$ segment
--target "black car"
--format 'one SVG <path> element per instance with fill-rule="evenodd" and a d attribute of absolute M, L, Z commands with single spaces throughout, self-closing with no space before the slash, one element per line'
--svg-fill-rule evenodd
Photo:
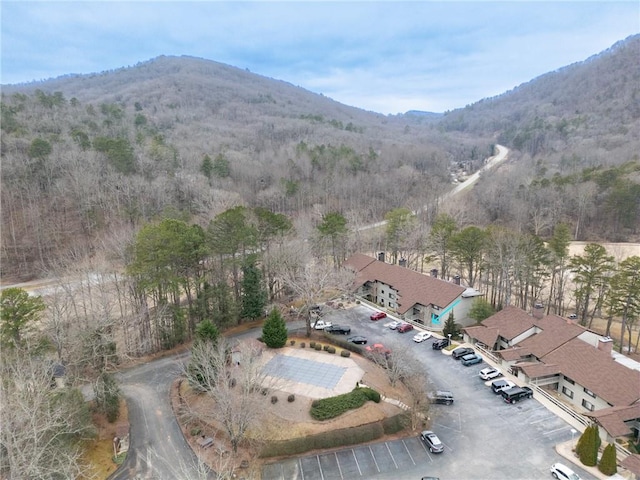
<path fill-rule="evenodd" d="M 325 328 L 324 331 L 328 333 L 338 334 L 342 334 L 345 335 L 350 334 L 351 330 L 350 327 L 338 325 L 332 325 Z"/>
<path fill-rule="evenodd" d="M 347 341 L 355 344 L 367 344 L 367 338 L 363 336 L 353 336 L 348 338 L 347 337 Z"/>
<path fill-rule="evenodd" d="M 452 353 L 452 357 L 457 360 L 466 355 L 475 353 L 475 352 L 472 348 L 468 347 L 462 347 L 455 349 Z"/>
<path fill-rule="evenodd" d="M 453 394 L 449 391 L 435 391 L 437 392 L 430 397 L 430 402 L 435 404 L 439 404 L 450 405 L 454 403 L 454 399 Z"/>
<path fill-rule="evenodd" d="M 525 398 L 533 398 L 533 391 L 531 388 L 524 386 L 526 387 L 513 387 L 503 390 L 500 392 L 505 402 L 513 404 Z"/>
<path fill-rule="evenodd" d="M 440 350 L 448 346 L 448 342 L 449 343 L 447 339 L 441 339 L 434 341 L 432 344 L 432 349 L 436 350 Z"/>

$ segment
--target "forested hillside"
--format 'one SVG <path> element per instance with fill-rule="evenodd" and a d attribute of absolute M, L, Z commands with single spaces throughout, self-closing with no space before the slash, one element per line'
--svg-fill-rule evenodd
<path fill-rule="evenodd" d="M 347 107 L 329 99 L 282 82 L 209 61 L 185 57 L 161 57 L 130 68 L 88 76 L 66 77 L 38 84 L 4 87 L 2 102 L 2 274 L 30 275 L 53 264 L 63 251 L 89 252 L 114 236 L 137 228 L 151 219 L 169 215 L 206 225 L 213 216 L 235 205 L 266 208 L 295 217 L 302 236 L 323 213 L 339 209 L 354 225 L 378 220 L 392 208 L 429 204 L 449 186 L 449 166 L 457 161 L 478 167 L 490 151 L 491 139 L 467 140 L 461 135 L 443 136 L 430 126 Z"/>
<path fill-rule="evenodd" d="M 481 224 L 497 222 L 547 236 L 556 222 L 563 221 L 573 226 L 575 240 L 590 240 L 637 241 L 640 229 L 640 34 L 617 43 L 609 49 L 584 61 L 544 75 L 497 97 L 480 101 L 465 108 L 447 113 L 439 124 L 443 132 L 463 132 L 486 138 L 495 137 L 499 143 L 513 149 L 511 168 L 479 184 L 469 202 L 475 211 L 474 221 Z"/>
<path fill-rule="evenodd" d="M 422 228 L 427 231 L 437 212 L 451 213 L 460 226 L 499 224 L 515 230 L 548 238 L 557 222 L 569 223 L 575 240 L 636 240 L 640 223 L 640 113 L 638 56 L 640 39 L 637 35 L 586 61 L 543 76 L 502 95 L 441 116 L 416 112 L 391 117 L 356 109 L 284 82 L 215 62 L 189 57 L 161 57 L 127 68 L 90 75 L 69 76 L 32 84 L 2 87 L 2 276 L 29 278 L 55 267 L 64 255 L 79 258 L 125 243 L 149 220 L 173 217 L 205 226 L 216 216 L 234 206 L 261 207 L 292 218 L 297 234 L 306 239 L 327 212 L 340 211 L 352 229 L 379 220 L 394 209 L 428 207 L 421 215 Z M 484 178 L 460 203 L 438 201 L 454 180 L 478 169 L 500 141 L 511 148 L 509 164 Z"/>

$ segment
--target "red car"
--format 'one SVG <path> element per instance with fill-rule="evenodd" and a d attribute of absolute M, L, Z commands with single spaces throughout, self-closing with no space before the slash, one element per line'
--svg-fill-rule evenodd
<path fill-rule="evenodd" d="M 379 320 L 384 318 L 388 316 L 387 315 L 385 312 L 376 312 L 370 316 L 370 319 L 373 321 Z"/>
<path fill-rule="evenodd" d="M 404 333 L 413 330 L 413 325 L 408 323 L 405 323 L 403 324 L 397 328 L 397 331 L 400 333 Z"/>
<path fill-rule="evenodd" d="M 387 356 L 391 354 L 391 350 L 387 348 L 382 344 L 378 343 L 377 343 L 372 346 L 369 346 L 365 347 L 365 350 L 370 353 L 378 354 L 382 354 L 386 356 Z"/>

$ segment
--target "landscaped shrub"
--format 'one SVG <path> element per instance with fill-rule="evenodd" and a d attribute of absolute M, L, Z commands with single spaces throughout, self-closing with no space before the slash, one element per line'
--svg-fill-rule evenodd
<path fill-rule="evenodd" d="M 305 348 L 305 342 L 301 342 L 300 346 L 301 348 Z"/>
<path fill-rule="evenodd" d="M 349 410 L 358 408 L 365 404 L 367 400 L 380 401 L 380 397 L 379 393 L 372 389 L 368 388 L 357 388 L 348 393 L 332 397 L 316 400 L 312 404 L 310 413 L 313 418 L 317 420 L 327 420 L 336 417 Z"/>
<path fill-rule="evenodd" d="M 200 435 L 202 431 L 200 427 L 195 427 L 190 430 L 191 437 L 192 436 L 198 436 Z"/>
<path fill-rule="evenodd" d="M 598 469 L 604 474 L 609 476 L 613 475 L 617 473 L 617 465 L 616 452 L 614 444 L 610 443 L 604 449 L 602 456 L 598 465 Z"/>
<path fill-rule="evenodd" d="M 310 348 L 315 348 L 316 344 L 316 342 L 315 341 L 311 341 L 309 344 Z"/>
<path fill-rule="evenodd" d="M 328 351 L 328 350 L 330 346 L 328 345 L 324 345 L 323 348 L 324 351 Z"/>
<path fill-rule="evenodd" d="M 335 347 L 331 346 L 330 345 L 327 349 L 327 352 L 331 354 L 335 354 L 336 350 Z"/>
<path fill-rule="evenodd" d="M 376 403 L 378 403 L 381 401 L 381 397 L 380 393 L 373 389 L 368 387 L 360 387 L 359 389 L 366 395 L 367 399 L 372 401 Z"/>
<path fill-rule="evenodd" d="M 337 429 L 315 435 L 295 438 L 279 442 L 275 441 L 269 442 L 265 445 L 260 453 L 260 458 L 268 457 L 299 454 L 313 450 L 335 448 L 339 447 L 370 442 L 379 438 L 385 433 L 381 422 L 373 422 L 375 423 L 366 424 L 355 427 L 341 429 Z"/>
<path fill-rule="evenodd" d="M 342 350 L 340 354 L 343 357 L 348 357 L 346 358 L 350 357 L 350 352 L 346 350 Z"/>
<path fill-rule="evenodd" d="M 278 402 L 278 397 L 274 395 L 272 396 L 271 397 L 271 403 L 274 404 Z"/>
<path fill-rule="evenodd" d="M 296 340 L 290 340 L 290 345 L 293 346 L 294 346 L 296 342 L 294 341 Z"/>
<path fill-rule="evenodd" d="M 288 402 L 291 403 L 295 401 L 295 396 L 294 394 L 290 394 L 287 398 Z"/>
<path fill-rule="evenodd" d="M 389 435 L 397 433 L 405 429 L 409 424 L 410 426 L 410 421 L 405 413 L 401 413 L 392 417 L 388 417 L 382 420 L 382 424 L 385 435 Z"/>
<path fill-rule="evenodd" d="M 321 351 L 322 349 L 322 345 L 320 344 L 316 344 L 315 346 L 315 350 L 317 351 Z"/>

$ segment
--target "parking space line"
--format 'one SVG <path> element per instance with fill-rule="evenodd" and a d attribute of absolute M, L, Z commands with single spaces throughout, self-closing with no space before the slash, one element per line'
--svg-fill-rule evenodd
<path fill-rule="evenodd" d="M 321 479 L 324 480 L 324 478 L 322 466 L 320 460 L 320 456 L 318 455 L 316 455 L 316 457 L 318 464 L 319 472 L 320 470 Z"/>
<path fill-rule="evenodd" d="M 549 435 L 563 430 L 567 430 L 570 428 L 568 427 L 562 427 L 556 429 L 544 432 L 543 431 L 543 435 Z"/>
<path fill-rule="evenodd" d="M 358 469 L 360 476 L 362 476 L 362 472 L 360 468 L 359 463 L 355 454 L 355 450 L 353 449 L 351 449 L 352 453 L 354 457 L 354 460 Z"/>
<path fill-rule="evenodd" d="M 302 475 L 302 480 L 304 480 L 304 471 L 302 463 L 302 456 L 298 461 L 300 469 L 301 477 Z"/>
<path fill-rule="evenodd" d="M 416 463 L 411 454 L 403 438 L 402 441 L 402 442 L 409 456 L 410 457 L 413 464 L 416 465 Z"/>
<path fill-rule="evenodd" d="M 338 468 L 340 475 L 341 479 L 343 479 L 344 478 L 342 473 L 339 460 L 337 454 L 337 452 L 334 452 L 334 454 Z"/>
<path fill-rule="evenodd" d="M 385 442 L 385 445 L 389 453 L 394 464 L 396 468 L 397 470 L 398 468 L 398 466 L 392 453 L 387 442 Z"/>
<path fill-rule="evenodd" d="M 378 470 L 378 473 L 380 473 L 380 469 L 378 465 L 374 454 L 371 448 L 371 446 L 367 447 L 369 448 L 370 452 L 377 470 Z"/>

